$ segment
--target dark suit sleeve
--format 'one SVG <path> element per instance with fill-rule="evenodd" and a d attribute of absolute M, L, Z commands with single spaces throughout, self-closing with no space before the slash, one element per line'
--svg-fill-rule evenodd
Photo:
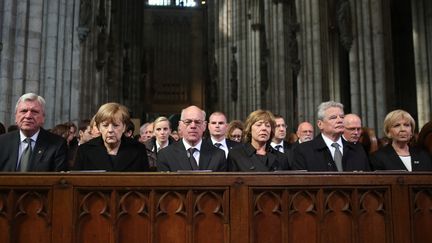
<path fill-rule="evenodd" d="M 156 165 L 157 165 L 157 171 L 171 171 L 170 168 L 169 163 L 169 159 L 167 155 L 170 154 L 165 150 L 167 149 L 163 149 L 158 153 Z"/>
<path fill-rule="evenodd" d="M 228 170 L 227 165 L 227 161 L 225 156 L 225 152 L 221 150 L 222 151 L 218 151 L 217 156 L 219 157 L 218 160 L 220 161 L 218 167 L 217 172 L 226 172 Z"/>
<path fill-rule="evenodd" d="M 228 171 L 234 172 L 239 171 L 239 169 L 235 161 L 235 154 L 234 154 L 235 152 L 233 150 L 229 152 L 228 155 L 227 161 Z"/>
<path fill-rule="evenodd" d="M 307 167 L 305 155 L 302 153 L 305 152 L 301 149 L 301 145 L 298 145 L 293 149 L 292 154 L 293 161 L 291 161 L 293 170 L 307 170 Z"/>
<path fill-rule="evenodd" d="M 66 171 L 69 169 L 68 166 L 68 151 L 67 147 L 66 140 L 63 139 L 61 143 L 58 147 L 55 153 L 54 160 L 54 167 L 55 165 L 54 171 L 58 171 L 56 172 L 62 171 Z"/>
<path fill-rule="evenodd" d="M 85 153 L 85 149 L 84 145 L 79 145 L 77 151 L 76 156 L 73 168 L 71 169 L 76 170 L 84 170 Z"/>
<path fill-rule="evenodd" d="M 375 153 L 371 155 L 370 160 L 370 164 L 372 168 L 372 170 L 386 170 L 386 168 L 383 161 L 382 155 L 378 152 Z"/>

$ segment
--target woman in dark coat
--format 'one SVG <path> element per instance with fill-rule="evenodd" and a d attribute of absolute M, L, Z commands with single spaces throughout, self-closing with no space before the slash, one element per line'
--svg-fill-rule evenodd
<path fill-rule="evenodd" d="M 94 118 L 97 127 L 102 136 L 97 137 L 78 147 L 76 159 L 74 166 L 74 170 L 92 170 L 115 171 L 149 171 L 149 166 L 145 146 L 142 144 L 130 138 L 125 137 L 123 134 L 125 130 L 127 122 L 130 118 L 127 108 L 117 103 L 107 103 L 100 107 Z"/>
<path fill-rule="evenodd" d="M 432 162 L 430 157 L 426 151 L 420 148 L 412 147 L 409 144 L 412 138 L 415 127 L 415 121 L 409 113 L 403 110 L 395 110 L 386 115 L 384 122 L 384 131 L 386 136 L 391 139 L 391 143 L 381 148 L 371 156 L 371 165 L 374 170 L 396 170 L 419 171 L 428 171 L 432 170 Z"/>
<path fill-rule="evenodd" d="M 245 123 L 245 127 L 243 139 L 245 143 L 235 147 L 228 152 L 228 163 L 229 171 L 258 172 L 264 172 L 280 170 L 289 170 L 290 168 L 287 156 L 271 147 L 270 143 L 275 131 L 275 118 L 271 112 L 262 110 L 258 110 L 251 113 L 248 117 Z"/>

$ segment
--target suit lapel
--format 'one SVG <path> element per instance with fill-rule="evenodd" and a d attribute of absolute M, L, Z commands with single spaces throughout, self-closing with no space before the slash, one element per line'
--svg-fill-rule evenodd
<path fill-rule="evenodd" d="M 391 144 L 390 144 L 386 146 L 386 148 L 388 152 L 389 160 L 387 161 L 397 161 L 398 165 L 398 169 L 399 168 L 406 170 L 407 170 L 406 166 L 405 165 L 400 158 L 394 149 Z"/>
<path fill-rule="evenodd" d="M 210 164 L 211 156 L 211 150 L 208 144 L 203 142 L 201 146 L 200 156 L 199 163 L 199 168 L 202 169 L 208 169 Z M 212 144 L 211 146 L 213 146 Z"/>
<path fill-rule="evenodd" d="M 272 149 L 270 148 L 266 154 L 267 155 L 268 163 L 268 168 L 269 170 L 273 170 L 273 168 L 277 168 L 276 169 L 280 166 L 276 165 L 276 166 L 274 165 L 276 161 L 277 156 L 273 153 L 271 151 Z"/>
<path fill-rule="evenodd" d="M 12 137 L 14 138 L 10 148 L 11 150 L 9 151 L 14 151 L 10 157 L 9 155 L 9 159 L 7 165 L 8 168 L 6 169 L 5 167 L 5 171 L 16 171 L 16 169 L 18 161 L 19 151 L 20 139 L 20 135 L 19 131 L 14 131 L 15 135 Z"/>
<path fill-rule="evenodd" d="M 337 168 L 334 161 L 330 151 L 325 143 L 323 137 L 322 139 L 322 134 L 320 134 L 313 140 L 316 140 L 315 147 L 316 150 L 320 151 L 320 155 L 321 153 L 323 157 L 322 159 L 323 159 L 322 161 L 328 164 L 329 162 L 331 165 L 333 166 L 331 166 L 334 171 L 337 171 Z"/>
<path fill-rule="evenodd" d="M 182 171 L 183 170 L 192 170 L 192 165 L 191 167 L 189 159 L 187 156 L 186 148 L 181 140 L 179 142 L 175 143 L 172 145 L 175 153 L 173 157 L 174 161 L 177 161 L 178 164 Z"/>
<path fill-rule="evenodd" d="M 32 171 L 36 171 L 43 156 L 47 147 L 47 143 L 46 134 L 48 132 L 41 128 L 35 145 L 34 148 L 32 156 L 30 168 Z"/>

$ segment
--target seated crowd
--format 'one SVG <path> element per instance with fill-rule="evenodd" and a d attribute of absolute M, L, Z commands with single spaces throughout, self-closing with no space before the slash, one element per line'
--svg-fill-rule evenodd
<path fill-rule="evenodd" d="M 138 137 L 133 136 L 135 128 L 127 108 L 119 103 L 107 103 L 101 106 L 91 120 L 83 120 L 77 126 L 71 122 L 57 125 L 48 131 L 43 128 L 45 117 L 45 99 L 31 92 L 21 96 L 16 104 L 15 117 L 16 126 L 6 130 L 0 122 L 0 172 L 42 172 L 75 170 L 76 171 L 115 171 L 124 172 L 157 171 L 166 172 L 189 171 L 209 171 L 262 172 L 292 170 L 305 171 L 372 171 L 383 170 L 418 171 L 432 171 L 432 122 L 427 123 L 416 137 L 415 132 L 415 121 L 409 113 L 403 110 L 394 110 L 387 114 L 383 122 L 386 139 L 377 139 L 374 129 L 362 127 L 361 118 L 355 114 L 345 114 L 343 104 L 333 101 L 323 102 L 318 106 L 316 126 L 320 131 L 314 138 L 314 125 L 307 121 L 301 122 L 295 133 L 289 134 L 283 117 L 261 109 L 251 112 L 244 122 L 237 120 L 229 122 L 224 112 L 214 112 L 206 119 L 206 112 L 197 106 L 190 106 L 182 109 L 177 129 L 173 130 L 168 118 L 162 116 L 141 126 Z"/>

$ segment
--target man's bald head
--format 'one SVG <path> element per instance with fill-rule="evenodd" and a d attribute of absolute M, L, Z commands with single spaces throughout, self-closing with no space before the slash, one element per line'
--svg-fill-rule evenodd
<path fill-rule="evenodd" d="M 351 142 L 356 143 L 359 141 L 361 134 L 361 129 L 362 125 L 361 123 L 361 119 L 358 115 L 354 114 L 346 114 L 344 118 L 344 131 L 343 136 L 347 141 Z"/>

